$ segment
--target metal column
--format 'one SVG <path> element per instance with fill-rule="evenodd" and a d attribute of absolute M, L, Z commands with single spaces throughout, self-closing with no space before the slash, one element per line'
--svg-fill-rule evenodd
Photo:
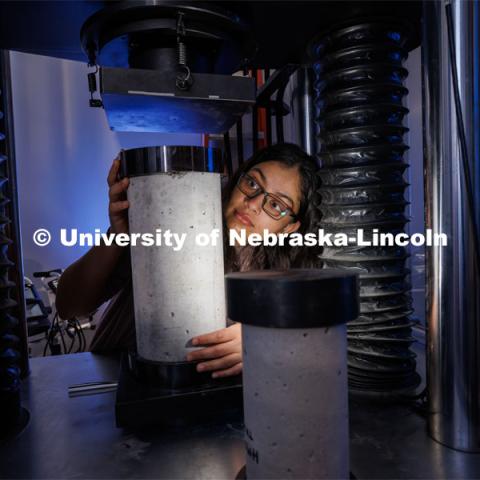
<path fill-rule="evenodd" d="M 315 155 L 317 152 L 317 144 L 315 134 L 314 107 L 313 100 L 313 89 L 314 75 L 312 67 L 303 67 L 299 68 L 294 75 L 294 85 L 291 102 L 291 116 L 294 122 L 295 142 L 299 145 L 310 155 Z"/>
<path fill-rule="evenodd" d="M 423 40 L 422 44 L 424 95 L 425 193 L 427 229 L 448 234 L 448 247 L 432 247 L 426 251 L 428 340 L 427 364 L 429 403 L 429 430 L 432 437 L 441 443 L 456 449 L 467 451 L 480 451 L 480 290 L 479 273 L 475 268 L 473 234 L 466 197 L 460 144 L 454 100 L 445 6 L 445 2 L 424 2 Z M 455 51 L 458 72 L 459 88 L 466 132 L 466 141 L 474 187 L 478 192 L 480 163 L 478 138 L 480 129 L 478 111 L 479 78 L 478 74 L 479 2 L 454 1 L 452 5 Z"/>

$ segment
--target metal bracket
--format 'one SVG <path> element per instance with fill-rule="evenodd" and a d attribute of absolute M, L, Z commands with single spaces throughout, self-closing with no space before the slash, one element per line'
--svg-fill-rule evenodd
<path fill-rule="evenodd" d="M 96 74 L 98 73 L 99 69 L 98 65 L 95 65 L 95 71 L 87 74 L 89 90 L 90 92 L 90 98 L 89 103 L 90 107 L 99 108 L 103 108 L 103 103 L 101 99 L 97 99 L 93 98 L 94 93 L 98 90 L 97 89 Z"/>
<path fill-rule="evenodd" d="M 178 64 L 176 80 L 176 86 L 181 90 L 185 91 L 190 89 L 193 83 L 193 77 L 187 63 L 187 55 L 186 46 L 184 40 L 186 33 L 185 26 L 183 21 L 184 13 L 180 12 L 178 14 L 176 31 L 177 35 Z"/>

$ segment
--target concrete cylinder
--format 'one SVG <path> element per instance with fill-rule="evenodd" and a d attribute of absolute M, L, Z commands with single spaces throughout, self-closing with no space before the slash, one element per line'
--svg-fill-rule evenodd
<path fill-rule="evenodd" d="M 358 289 L 356 276 L 329 270 L 300 270 L 258 272 L 227 275 L 227 305 L 229 318 L 242 323 L 244 405 L 246 452 L 246 473 L 248 479 L 296 478 L 349 479 L 349 455 L 346 322 L 358 315 Z"/>
<path fill-rule="evenodd" d="M 185 361 L 187 343 L 192 337 L 225 327 L 224 265 L 223 260 L 221 190 L 220 174 L 212 173 L 189 172 L 170 172 L 131 177 L 128 191 L 129 209 L 129 228 L 131 233 L 155 233 L 159 228 L 162 246 L 131 246 L 132 271 L 137 348 L 138 354 L 143 360 L 159 362 L 180 362 Z M 216 228 L 220 234 L 216 245 L 200 246 L 196 241 L 196 236 L 201 233 L 209 235 Z M 172 239 L 172 246 L 165 245 L 163 234 L 168 231 L 173 234 L 186 235 L 183 247 Z"/>

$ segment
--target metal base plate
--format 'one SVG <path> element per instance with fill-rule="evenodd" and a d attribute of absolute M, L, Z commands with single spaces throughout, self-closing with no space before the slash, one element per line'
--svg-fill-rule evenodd
<path fill-rule="evenodd" d="M 220 414 L 223 418 L 238 419 L 243 411 L 243 393 L 241 377 L 230 377 L 208 387 L 196 387 L 179 390 L 152 386 L 139 382 L 130 371 L 128 365 L 128 356 L 123 356 L 121 364 L 115 407 L 116 423 L 117 427 L 126 427 L 130 428 L 147 427 L 155 425 L 172 426 L 181 426 L 217 420 Z"/>

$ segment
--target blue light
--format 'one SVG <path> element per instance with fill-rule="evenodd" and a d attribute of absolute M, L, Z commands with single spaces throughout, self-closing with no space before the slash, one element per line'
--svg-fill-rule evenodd
<path fill-rule="evenodd" d="M 401 53 L 397 52 L 392 52 L 389 54 L 389 58 L 394 61 L 401 61 L 402 57 Z"/>
<path fill-rule="evenodd" d="M 401 38 L 401 33 L 399 32 L 388 32 L 387 36 L 391 39 L 397 42 L 399 42 Z"/>
<path fill-rule="evenodd" d="M 209 146 L 208 149 L 208 170 L 209 172 L 213 172 L 214 170 L 214 163 L 213 154 L 213 150 L 211 146 Z"/>

